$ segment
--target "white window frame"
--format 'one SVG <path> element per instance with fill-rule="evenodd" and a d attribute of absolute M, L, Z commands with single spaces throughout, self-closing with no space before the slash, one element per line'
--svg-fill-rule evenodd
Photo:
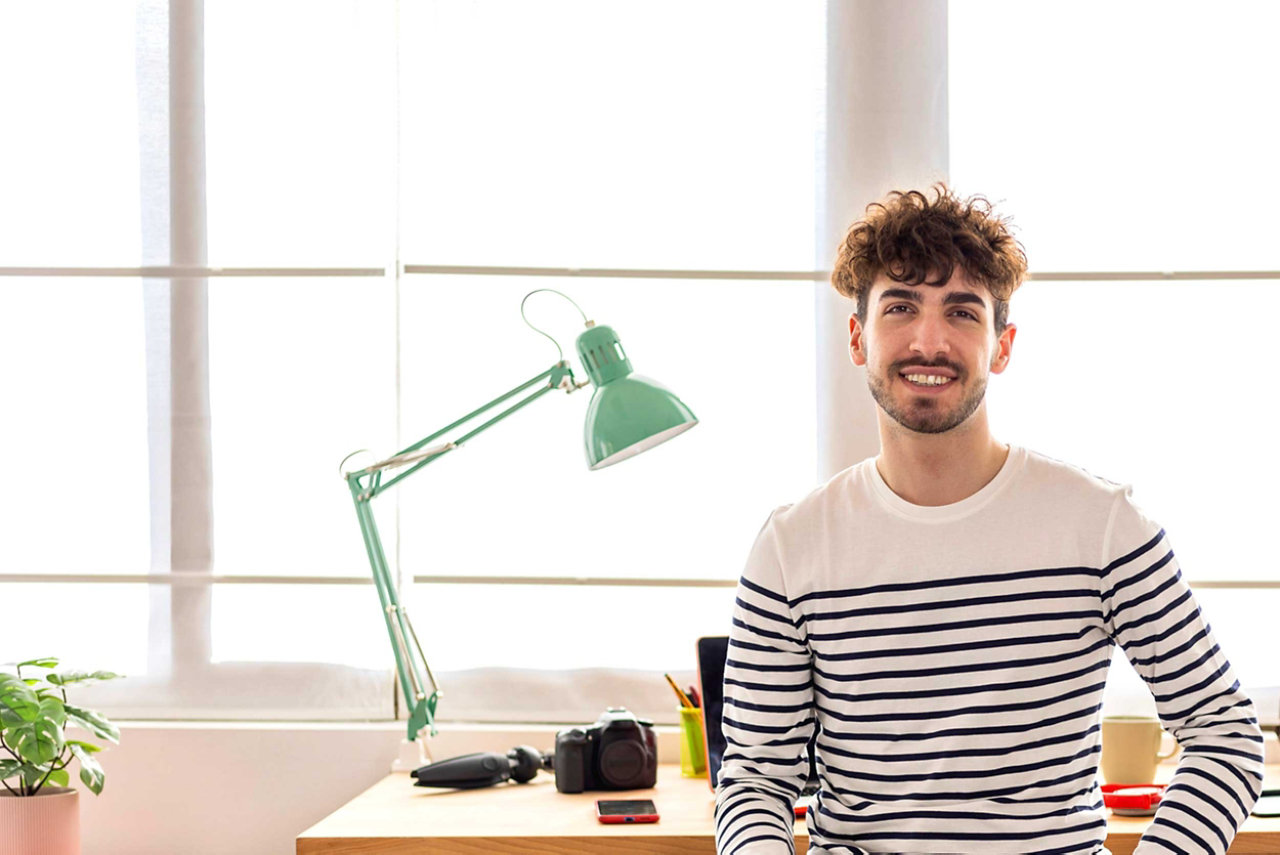
<path fill-rule="evenodd" d="M 819 308 L 814 352 L 820 409 L 847 396 L 853 379 L 843 341 L 848 302 L 832 298 L 826 270 L 666 270 L 459 266 L 401 263 L 386 267 L 307 267 L 217 268 L 208 266 L 204 242 L 203 109 L 180 110 L 187 123 L 175 121 L 168 142 L 175 154 L 171 161 L 188 179 L 170 183 L 185 195 L 167 201 L 172 218 L 171 264 L 130 267 L 0 267 L 0 277 L 80 277 L 141 279 L 167 309 L 171 323 L 163 332 L 149 328 L 148 337 L 174 370 L 174 345 L 186 347 L 182 370 L 206 371 L 203 381 L 179 377 L 173 387 L 186 391 L 188 408 L 208 407 L 206 290 L 238 277 L 393 277 L 397 290 L 405 276 L 464 275 L 527 277 L 534 284 L 541 277 L 747 279 L 812 283 L 805 295 Z M 297 718 L 300 686 L 323 695 L 325 686 L 352 680 L 351 669 L 320 665 L 242 667 L 211 664 L 210 618 L 214 585 L 371 585 L 367 576 L 217 575 L 198 559 L 208 551 L 209 527 L 197 524 L 211 501 L 207 481 L 176 504 L 172 501 L 171 460 L 208 459 L 208 419 L 202 437 L 168 435 L 172 457 L 152 466 L 154 518 L 160 522 L 152 549 L 173 558 L 170 572 L 112 573 L 0 573 L 0 582 L 143 584 L 150 586 L 153 631 L 168 634 L 169 661 L 158 663 L 154 680 L 131 680 L 127 692 L 101 686 L 101 699 L 117 716 L 156 718 L 156 705 L 133 703 L 153 689 L 189 718 L 220 718 L 236 707 L 212 709 L 184 700 L 178 677 L 195 677 L 231 692 L 247 678 L 256 686 L 273 685 L 275 693 L 253 698 L 250 711 L 258 719 Z M 879 446 L 873 404 L 864 387 L 857 386 L 863 418 L 849 422 L 843 411 L 825 410 L 815 439 L 823 450 L 815 480 L 822 480 Z M 200 103 L 203 37 L 200 4 L 174 1 L 170 49 L 185 61 L 173 63 L 168 82 L 171 104 Z M 488 584 L 588 585 L 602 587 L 731 588 L 737 583 L 722 579 L 588 578 L 536 575 L 514 577 L 418 575 L 407 581 L 423 585 Z M 1280 271 L 1034 271 L 1028 280 L 1112 280 L 1164 282 L 1181 280 L 1280 279 Z M 820 226 L 819 254 L 847 224 L 850 195 L 861 203 L 877 195 L 867 188 L 890 182 L 891 167 L 885 163 L 881 173 L 850 185 L 843 200 L 832 190 Z M 839 52 L 865 40 L 838 4 L 829 11 L 832 48 Z M 1191 581 L 1192 588 L 1278 589 L 1278 581 Z M 366 688 L 389 708 L 397 697 L 389 665 L 385 674 Z M 829 71 L 830 104 L 847 104 L 849 82 L 839 68 Z M 945 142 L 921 144 L 922 175 L 945 161 Z M 828 118 L 828 141 L 841 140 L 853 117 L 839 107 Z M 360 709 L 332 707 L 309 717 L 368 718 Z M 828 152 L 827 173 L 840 174 L 835 162 L 851 156 L 838 148 Z M 918 30 L 937 26 L 936 19 L 896 24 Z M 154 402 L 152 415 L 172 413 L 173 401 Z M 945 9 L 941 61 L 945 83 Z M 896 91 L 878 81 L 888 98 Z"/>

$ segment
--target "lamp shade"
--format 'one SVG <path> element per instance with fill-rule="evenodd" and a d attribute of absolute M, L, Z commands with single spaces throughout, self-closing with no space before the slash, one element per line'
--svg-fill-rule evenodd
<path fill-rule="evenodd" d="M 673 392 L 654 380 L 635 374 L 612 327 L 601 325 L 589 327 L 577 340 L 578 354 L 595 388 L 586 415 L 584 434 L 588 465 L 591 471 L 607 467 L 647 450 L 693 427 L 698 421 L 690 409 Z"/>

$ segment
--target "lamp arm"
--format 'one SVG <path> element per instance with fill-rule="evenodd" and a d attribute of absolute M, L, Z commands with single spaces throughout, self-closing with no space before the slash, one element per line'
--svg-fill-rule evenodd
<path fill-rule="evenodd" d="M 436 735 L 435 712 L 441 692 L 427 662 L 406 611 L 402 605 L 388 566 L 371 505 L 372 499 L 410 475 L 552 390 L 562 388 L 570 392 L 588 383 L 577 384 L 566 362 L 562 360 L 546 371 L 505 393 L 469 414 L 392 456 L 361 470 L 344 474 L 352 495 L 375 585 L 377 589 L 396 663 L 398 678 L 409 710 L 408 739 L 413 741 L 423 727 L 428 727 L 431 735 Z M 428 443 L 544 380 L 547 384 L 454 441 L 423 450 Z M 382 472 L 413 464 L 383 484 Z"/>
<path fill-rule="evenodd" d="M 388 567 L 370 502 L 355 494 L 357 481 L 350 479 L 356 508 L 375 586 L 382 606 L 384 619 L 395 658 L 398 678 L 409 710 L 408 740 L 413 741 L 424 726 L 429 727 L 431 736 L 437 732 L 434 722 L 435 709 L 441 694 L 414 634 L 407 613 L 401 605 Z M 424 673 L 430 681 L 430 695 L 426 690 L 426 679 L 421 678 Z M 408 642 L 411 637 L 414 643 L 413 649 Z"/>
<path fill-rule="evenodd" d="M 570 392 L 589 384 L 590 380 L 576 384 L 571 370 L 565 362 L 561 361 L 542 373 L 508 391 L 477 409 L 388 458 L 355 472 L 343 473 L 348 481 L 373 475 L 364 490 L 371 498 L 388 489 L 432 460 L 460 446 L 470 439 L 547 392 L 561 387 Z M 544 387 L 458 439 L 421 451 L 429 443 L 543 380 L 549 381 Z M 416 466 L 396 476 L 384 484 L 381 480 L 382 471 L 417 462 Z"/>

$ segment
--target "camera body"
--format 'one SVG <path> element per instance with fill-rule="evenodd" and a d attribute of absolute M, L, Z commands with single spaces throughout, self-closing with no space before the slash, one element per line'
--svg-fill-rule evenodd
<path fill-rule="evenodd" d="M 557 733 L 553 763 L 557 790 L 564 793 L 577 793 L 586 790 L 625 790 L 650 788 L 656 784 L 657 770 L 656 736 L 650 721 L 639 720 L 625 708 L 608 708 L 592 726 L 568 728 Z"/>

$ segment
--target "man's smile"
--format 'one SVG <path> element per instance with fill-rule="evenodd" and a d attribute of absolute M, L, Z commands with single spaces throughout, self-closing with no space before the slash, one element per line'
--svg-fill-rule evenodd
<path fill-rule="evenodd" d="M 941 375 L 921 374 L 913 373 L 904 373 L 900 375 L 912 385 L 926 388 L 933 387 L 941 387 L 950 384 L 955 379 Z"/>
<path fill-rule="evenodd" d="M 913 389 L 928 393 L 938 391 L 952 384 L 958 377 L 958 373 L 954 370 L 944 366 L 925 366 L 912 365 L 901 368 L 898 372 L 899 376 Z"/>

